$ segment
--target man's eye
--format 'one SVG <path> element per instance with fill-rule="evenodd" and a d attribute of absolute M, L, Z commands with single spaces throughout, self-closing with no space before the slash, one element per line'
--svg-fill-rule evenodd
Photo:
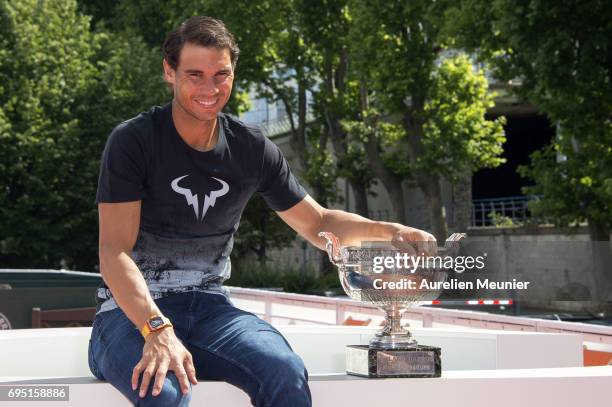
<path fill-rule="evenodd" d="M 196 79 L 200 77 L 200 75 L 196 73 L 191 73 L 188 75 L 192 78 Z"/>

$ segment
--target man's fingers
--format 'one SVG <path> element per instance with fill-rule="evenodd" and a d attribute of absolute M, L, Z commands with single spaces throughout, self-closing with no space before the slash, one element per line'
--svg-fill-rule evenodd
<path fill-rule="evenodd" d="M 403 253 L 407 253 L 410 257 L 423 255 L 430 256 L 436 255 L 437 251 L 437 243 L 435 237 L 427 232 L 419 231 L 406 232 L 398 231 L 395 235 L 392 241 L 392 245 Z"/>
<path fill-rule="evenodd" d="M 133 370 L 131 381 L 132 386 L 132 390 L 134 390 L 135 391 L 138 385 L 138 380 L 141 372 L 143 368 L 143 360 L 141 359 L 136 365 Z"/>
<path fill-rule="evenodd" d="M 435 240 L 428 240 L 424 241 L 420 241 L 417 243 L 419 254 L 423 253 L 424 254 L 428 256 L 432 256 L 436 254 L 437 250 L 437 245 Z"/>
<path fill-rule="evenodd" d="M 157 396 L 161 392 L 163 385 L 167 372 L 169 363 L 166 361 L 161 361 L 157 369 L 155 376 L 155 380 L 152 391 L 152 396 Z"/>
<path fill-rule="evenodd" d="M 416 255 L 416 252 L 412 244 L 414 244 L 413 243 L 407 240 L 401 239 L 394 239 L 391 243 L 392 245 L 403 253 L 407 253 L 408 256 L 412 256 Z"/>
<path fill-rule="evenodd" d="M 140 388 L 139 395 L 142 398 L 144 398 L 148 389 L 151 379 L 152 378 L 154 374 L 156 369 L 154 368 L 156 367 L 155 362 L 151 362 L 146 368 L 143 373 L 142 376 L 142 380 Z"/>
<path fill-rule="evenodd" d="M 185 360 L 183 365 L 188 376 L 188 377 L 192 384 L 197 385 L 197 380 L 195 366 L 194 368 L 193 360 L 190 354 L 188 354 L 188 356 Z"/>
<path fill-rule="evenodd" d="M 424 242 L 420 240 L 416 242 L 417 250 L 419 256 L 424 255 L 422 254 L 427 254 L 425 242 Z"/>
<path fill-rule="evenodd" d="M 438 247 L 437 246 L 437 241 L 436 239 L 433 235 L 429 234 L 427 235 L 426 246 L 426 252 L 430 255 L 436 255 Z"/>
<path fill-rule="evenodd" d="M 428 251 L 430 254 L 431 255 L 436 255 L 438 250 L 437 242 L 435 238 L 432 236 L 431 235 L 431 239 L 428 240 Z"/>
<path fill-rule="evenodd" d="M 437 252 L 437 244 L 436 240 L 434 236 L 428 233 L 422 233 L 416 242 L 417 249 L 419 255 L 434 256 Z"/>
<path fill-rule="evenodd" d="M 172 369 L 174 372 L 179 382 L 182 391 L 184 395 L 188 394 L 189 390 L 189 379 L 182 365 L 178 363 L 176 363 L 174 368 Z"/>

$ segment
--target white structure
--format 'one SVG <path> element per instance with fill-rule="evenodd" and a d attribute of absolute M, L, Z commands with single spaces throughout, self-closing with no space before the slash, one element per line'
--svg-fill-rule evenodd
<path fill-rule="evenodd" d="M 447 405 L 472 407 L 485 406 L 610 406 L 610 389 L 612 385 L 612 366 L 582 368 L 583 340 L 605 342 L 612 341 L 612 327 L 596 327 L 589 333 L 583 334 L 579 329 L 582 324 L 567 324 L 566 333 L 538 332 L 538 321 L 524 321 L 523 330 L 516 330 L 518 318 L 494 316 L 499 321 L 490 321 L 480 313 L 415 308 L 408 316 L 431 326 L 445 317 L 429 311 L 445 311 L 447 326 L 454 318 L 493 324 L 498 330 L 477 329 L 466 326 L 411 328 L 416 338 L 423 343 L 442 347 L 443 374 L 439 379 L 365 379 L 344 374 L 344 345 L 367 343 L 377 326 L 362 327 L 321 325 L 276 325 L 303 359 L 309 371 L 314 406 L 366 406 Z M 51 402 L 53 406 L 129 406 L 128 401 L 107 383 L 96 380 L 89 371 L 87 364 L 87 349 L 90 327 L 0 331 L 0 386 L 12 385 L 61 384 L 69 386 L 70 402 Z M 266 319 L 287 318 L 281 314 L 290 306 L 292 316 L 313 323 L 329 318 L 324 313 L 330 313 L 339 319 L 356 312 L 376 314 L 372 308 L 349 300 L 319 299 L 314 297 L 264 292 L 256 290 L 233 289 L 233 298 L 237 305 L 262 314 Z M 193 388 L 192 405 L 221 406 L 249 406 L 249 400 L 245 393 L 225 383 L 217 382 L 201 382 Z M 564 329 L 553 321 L 543 321 L 541 330 Z M 19 402 L 19 406 L 42 406 L 45 402 Z"/>

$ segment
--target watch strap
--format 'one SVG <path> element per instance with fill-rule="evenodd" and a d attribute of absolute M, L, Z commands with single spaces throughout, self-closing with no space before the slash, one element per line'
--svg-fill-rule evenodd
<path fill-rule="evenodd" d="M 162 315 L 154 315 L 147 319 L 147 320 L 143 326 L 140 331 L 143 337 L 145 338 L 152 332 L 157 332 L 169 327 L 173 327 L 173 326 L 169 319 Z M 152 326 L 152 322 L 156 322 L 156 326 Z M 162 323 L 160 325 L 159 321 L 160 319 Z"/>

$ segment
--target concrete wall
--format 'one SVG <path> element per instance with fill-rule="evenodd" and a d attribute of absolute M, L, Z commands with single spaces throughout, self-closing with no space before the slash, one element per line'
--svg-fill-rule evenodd
<path fill-rule="evenodd" d="M 581 228 L 571 233 L 566 230 L 549 227 L 527 228 L 470 228 L 460 255 L 480 255 L 487 253 L 485 270 L 481 272 L 466 272 L 456 276 L 461 281 L 471 281 L 475 282 L 477 278 L 495 281 L 530 281 L 528 290 L 498 290 L 446 291 L 442 294 L 441 299 L 513 299 L 522 311 L 550 310 L 595 313 L 609 310 L 612 303 L 612 262 L 607 262 L 602 270 L 597 271 L 593 259 L 593 249 L 586 228 Z M 292 248 L 270 252 L 276 266 L 299 270 L 303 267 L 310 272 L 318 272 L 320 261 L 320 251 L 309 245 L 304 249 L 300 240 Z M 608 243 L 599 243 L 600 247 Z"/>
<path fill-rule="evenodd" d="M 469 238 L 462 253 L 468 255 L 487 254 L 485 271 L 481 275 L 464 273 L 465 279 L 484 278 L 499 281 L 511 281 L 514 277 L 519 281 L 530 281 L 529 289 L 516 291 L 480 290 L 474 294 L 481 298 L 512 298 L 519 301 L 520 306 L 571 311 L 590 311 L 603 310 L 612 300 L 612 264 L 608 262 L 598 269 L 594 257 L 594 249 L 607 248 L 608 258 L 610 251 L 610 242 L 590 242 L 586 228 L 571 230 L 547 227 L 535 228 L 470 228 L 468 234 Z"/>

